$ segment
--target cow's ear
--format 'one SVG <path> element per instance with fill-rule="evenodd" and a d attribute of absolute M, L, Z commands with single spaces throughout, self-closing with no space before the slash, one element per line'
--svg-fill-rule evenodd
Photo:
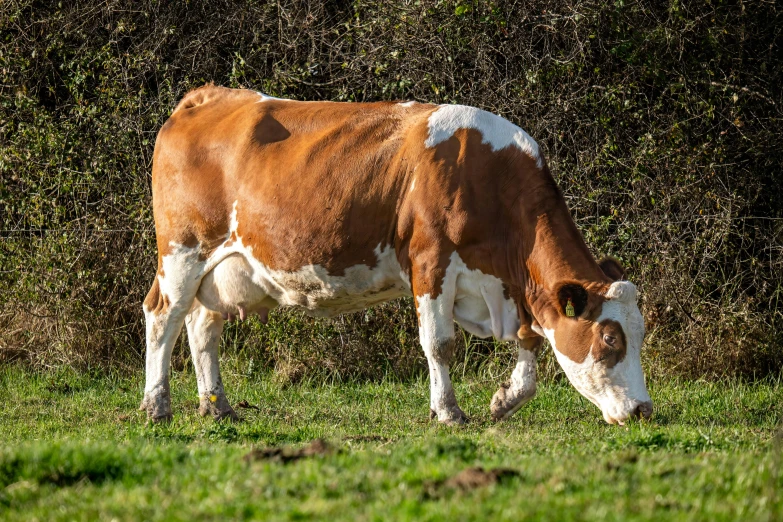
<path fill-rule="evenodd" d="M 587 307 L 588 303 L 588 292 L 581 284 L 574 282 L 565 282 L 558 285 L 555 290 L 556 301 L 558 310 L 561 316 L 576 318 L 582 315 Z"/>
<path fill-rule="evenodd" d="M 599 266 L 606 276 L 613 281 L 625 280 L 626 275 L 624 270 L 617 259 L 612 257 L 605 257 L 599 262 Z"/>

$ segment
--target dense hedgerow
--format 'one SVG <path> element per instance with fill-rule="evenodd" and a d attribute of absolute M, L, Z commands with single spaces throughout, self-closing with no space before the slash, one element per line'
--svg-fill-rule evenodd
<path fill-rule="evenodd" d="M 773 2 L 615 2 L 547 0 L 520 2 L 374 0 L 349 2 L 263 1 L 162 2 L 151 0 L 92 2 L 10 1 L 0 7 L 0 359 L 24 359 L 39 365 L 139 367 L 144 353 L 141 303 L 155 271 L 154 233 L 150 205 L 150 166 L 156 131 L 185 92 L 206 82 L 257 89 L 273 95 L 308 100 L 364 101 L 398 99 L 470 104 L 498 113 L 525 128 L 541 145 L 578 224 L 594 253 L 619 256 L 640 288 L 648 329 L 646 364 L 652 373 L 716 377 L 724 374 L 763 375 L 779 371 L 783 356 L 783 200 L 780 177 L 783 155 L 781 9 Z M 266 328 L 254 323 L 228 328 L 226 346 L 260 368 L 275 365 L 291 377 L 306 375 L 314 369 L 341 376 L 409 375 L 422 367 L 411 303 L 405 300 L 330 321 L 311 319 L 296 311 L 277 311 Z M 506 365 L 511 348 L 466 341 L 467 348 L 484 356 L 478 360 Z M 177 365 L 187 352 L 180 346 Z"/>

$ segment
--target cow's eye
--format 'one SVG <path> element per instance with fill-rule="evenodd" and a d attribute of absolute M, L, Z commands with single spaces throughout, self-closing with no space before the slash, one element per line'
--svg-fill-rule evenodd
<path fill-rule="evenodd" d="M 615 346 L 614 345 L 616 341 L 616 337 L 605 334 L 603 337 L 604 342 L 608 345 L 613 346 Z"/>

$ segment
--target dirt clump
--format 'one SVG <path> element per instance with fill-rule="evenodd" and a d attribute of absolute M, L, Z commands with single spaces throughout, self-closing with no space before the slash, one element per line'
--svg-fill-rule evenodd
<path fill-rule="evenodd" d="M 507 468 L 497 468 L 486 470 L 482 467 L 472 467 L 464 470 L 444 482 L 444 486 L 448 488 L 465 490 L 469 490 L 484 487 L 502 482 L 513 477 L 519 476 L 519 472 L 513 469 Z"/>
<path fill-rule="evenodd" d="M 296 449 L 288 447 L 277 447 L 257 448 L 246 454 L 242 459 L 248 463 L 261 460 L 266 460 L 285 464 L 302 459 L 316 456 L 329 455 L 336 453 L 336 449 L 329 443 L 320 438 L 312 441 L 309 445 Z"/>
<path fill-rule="evenodd" d="M 255 410 L 260 411 L 260 407 L 250 404 L 247 400 L 243 400 L 236 403 L 236 407 L 246 409 L 251 409 Z"/>
<path fill-rule="evenodd" d="M 465 469 L 448 479 L 432 482 L 426 482 L 424 485 L 423 497 L 426 499 L 433 499 L 441 497 L 446 492 L 455 490 L 464 492 L 505 482 L 512 478 L 520 475 L 519 471 L 509 468 L 495 468 L 486 470 L 482 467 L 473 467 Z"/>
<path fill-rule="evenodd" d="M 379 442 L 386 443 L 392 440 L 384 436 L 376 435 L 351 435 L 343 437 L 343 441 L 356 442 Z"/>

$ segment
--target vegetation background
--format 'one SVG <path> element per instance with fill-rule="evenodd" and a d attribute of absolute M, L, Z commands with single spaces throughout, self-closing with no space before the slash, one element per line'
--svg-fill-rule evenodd
<path fill-rule="evenodd" d="M 783 11 L 775 1 L 692 1 L 504 0 L 208 1 L 111 0 L 104 2 L 6 0 L 0 4 L 0 361 L 24 360 L 35 367 L 141 368 L 144 330 L 141 303 L 152 281 L 156 259 L 150 201 L 150 168 L 156 133 L 184 92 L 208 82 L 302 100 L 410 100 L 474 105 L 501 115 L 525 128 L 542 146 L 577 223 L 594 253 L 619 256 L 640 289 L 648 330 L 644 359 L 649 374 L 717 378 L 728 374 L 755 377 L 779 373 L 783 359 L 783 112 Z M 312 319 L 292 310 L 274 312 L 268 327 L 252 322 L 230 326 L 223 349 L 244 361 L 249 371 L 273 368 L 293 380 L 317 373 L 333 378 L 378 378 L 388 374 L 405 377 L 423 370 L 411 302 L 403 300 L 330 321 Z M 462 372 L 480 367 L 500 374 L 511 362 L 511 347 L 465 337 Z M 188 351 L 180 344 L 173 364 L 184 366 Z M 551 358 L 542 364 L 554 372 Z"/>

